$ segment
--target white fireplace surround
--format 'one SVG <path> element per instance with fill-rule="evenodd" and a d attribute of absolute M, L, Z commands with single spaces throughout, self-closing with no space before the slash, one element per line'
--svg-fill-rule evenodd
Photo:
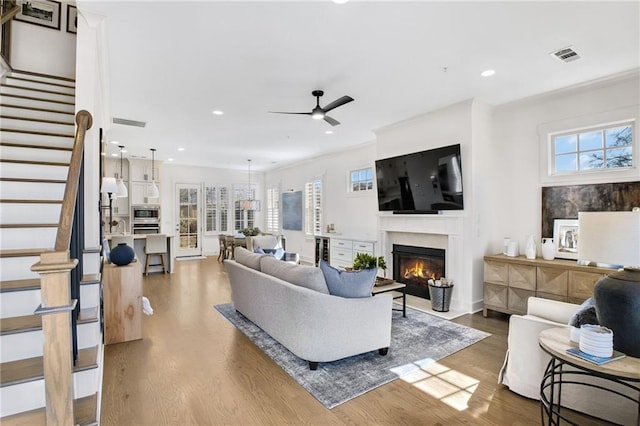
<path fill-rule="evenodd" d="M 464 276 L 462 268 L 463 251 L 462 243 L 463 217 L 451 215 L 402 215 L 380 214 L 378 219 L 379 223 L 379 239 L 383 253 L 387 262 L 389 270 L 393 271 L 393 257 L 389 255 L 392 251 L 393 244 L 397 244 L 444 249 L 446 253 L 445 262 L 446 278 L 453 279 L 456 290 L 452 293 L 451 309 L 460 310 L 466 310 L 459 297 L 471 291 L 471 283 L 466 283 L 460 278 Z"/>

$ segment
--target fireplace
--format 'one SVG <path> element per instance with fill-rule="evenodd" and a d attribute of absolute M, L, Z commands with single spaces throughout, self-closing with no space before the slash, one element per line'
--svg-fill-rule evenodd
<path fill-rule="evenodd" d="M 445 276 L 445 250 L 433 248 L 401 245 L 394 244 L 392 253 L 393 255 L 393 277 L 396 282 L 407 284 L 406 293 L 419 297 L 429 299 L 428 280 L 432 278 L 437 279 Z"/>

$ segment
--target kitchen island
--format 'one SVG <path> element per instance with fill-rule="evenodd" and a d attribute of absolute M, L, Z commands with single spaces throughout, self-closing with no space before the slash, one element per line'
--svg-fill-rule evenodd
<path fill-rule="evenodd" d="M 136 257 L 140 263 L 144 265 L 146 256 L 144 250 L 146 243 L 147 234 L 133 234 L 125 233 L 124 236 L 132 236 L 134 240 L 134 249 Z M 165 260 L 169 274 L 172 273 L 174 269 L 174 257 L 173 253 L 174 235 L 167 235 L 167 251 Z M 150 264 L 149 271 L 150 273 L 157 272 L 162 270 L 161 266 L 154 264 Z M 111 236 L 123 236 L 123 234 L 112 234 L 110 235 L 106 235 L 107 240 L 111 241 Z M 150 260 L 158 259 L 156 255 Z"/>

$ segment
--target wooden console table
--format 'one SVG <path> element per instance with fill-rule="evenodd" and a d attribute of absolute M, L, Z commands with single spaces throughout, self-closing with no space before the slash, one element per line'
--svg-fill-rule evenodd
<path fill-rule="evenodd" d="M 592 296 L 595 283 L 603 276 L 615 271 L 611 269 L 577 265 L 576 261 L 558 259 L 554 260 L 546 260 L 542 259 L 528 260 L 525 256 L 511 257 L 501 254 L 484 256 L 484 308 L 483 313 L 486 317 L 488 309 L 511 314 L 526 314 L 528 298 L 532 296 L 579 304 L 588 298 Z"/>
<path fill-rule="evenodd" d="M 117 266 L 113 264 L 105 264 L 103 271 L 104 276 L 103 285 L 104 325 L 105 344 L 117 343 L 140 339 L 142 338 L 142 264 L 137 261 L 125 266 Z"/>

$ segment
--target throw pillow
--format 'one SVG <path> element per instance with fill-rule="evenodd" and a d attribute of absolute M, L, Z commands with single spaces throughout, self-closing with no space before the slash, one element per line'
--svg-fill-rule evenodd
<path fill-rule="evenodd" d="M 254 249 L 254 253 L 262 254 L 266 254 L 266 253 L 262 248 L 258 247 Z"/>
<path fill-rule="evenodd" d="M 588 324 L 599 325 L 596 313 L 595 302 L 593 298 L 589 298 L 582 303 L 578 309 L 571 318 L 568 325 L 579 328 L 583 325 Z"/>
<path fill-rule="evenodd" d="M 285 255 L 285 251 L 282 248 L 270 249 L 258 247 L 254 250 L 255 253 L 272 255 L 273 256 L 278 260 L 282 260 Z"/>
<path fill-rule="evenodd" d="M 319 269 L 312 266 L 292 264 L 278 260 L 271 256 L 265 256 L 261 261 L 260 267 L 262 272 L 295 285 L 317 291 L 324 294 L 330 294 L 323 274 Z"/>
<path fill-rule="evenodd" d="M 377 269 L 367 269 L 355 271 L 344 271 L 333 267 L 322 260 L 320 262 L 320 268 L 324 276 L 329 290 L 329 294 L 347 298 L 356 298 L 371 297 L 371 293 L 377 273 Z"/>

